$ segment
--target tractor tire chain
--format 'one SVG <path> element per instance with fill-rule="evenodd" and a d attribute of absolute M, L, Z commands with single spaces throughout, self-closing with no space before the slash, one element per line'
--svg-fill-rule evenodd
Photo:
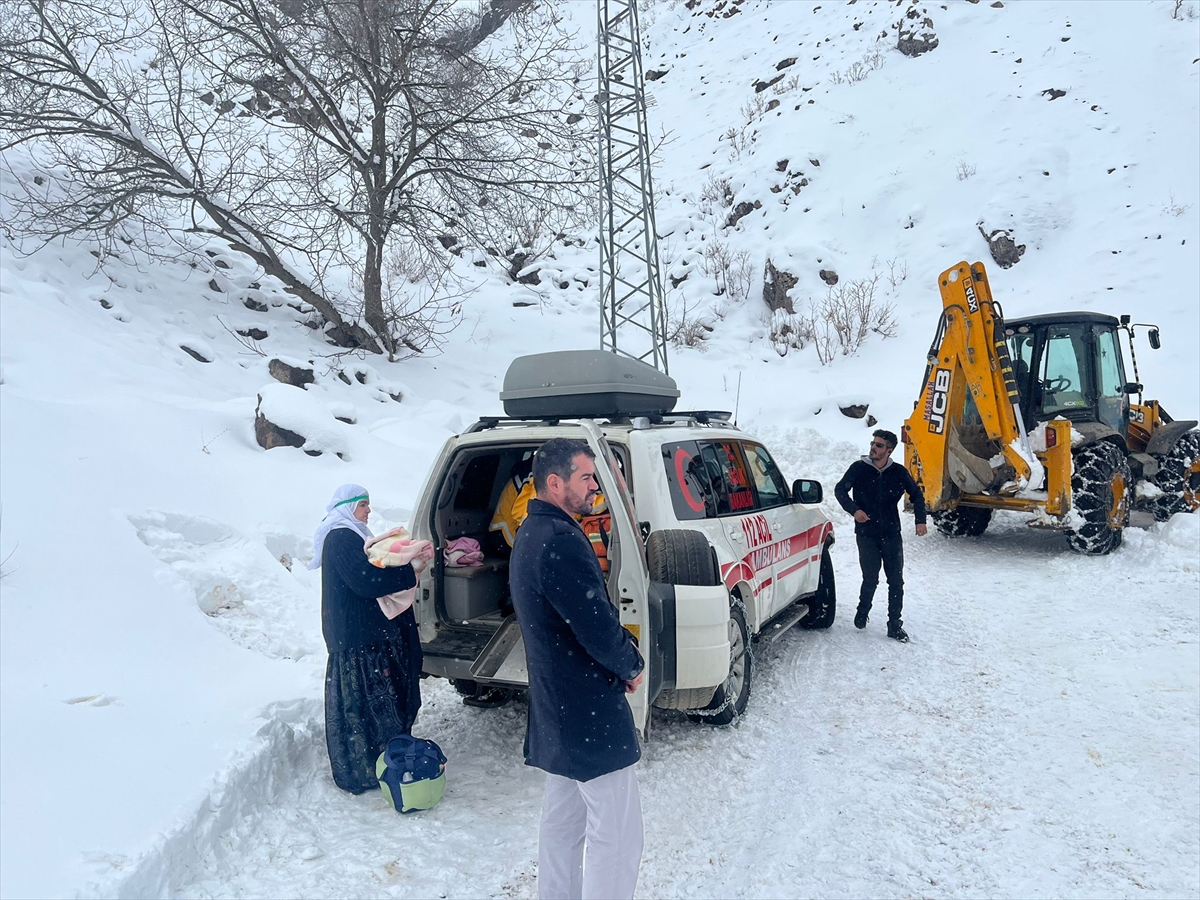
<path fill-rule="evenodd" d="M 1085 446 L 1075 454 L 1072 481 L 1073 510 L 1085 521 L 1080 527 L 1067 533 L 1067 539 L 1072 549 L 1090 555 L 1105 555 L 1120 546 L 1124 521 L 1128 514 L 1128 505 L 1131 477 L 1128 461 L 1120 448 L 1106 441 Z M 1113 482 L 1119 477 L 1123 479 L 1126 493 L 1122 501 L 1121 523 L 1114 528 L 1109 520 L 1114 507 Z"/>
<path fill-rule="evenodd" d="M 1181 435 L 1171 450 L 1164 454 L 1153 454 L 1159 464 L 1159 471 L 1152 481 L 1163 493 L 1145 503 L 1145 508 L 1152 512 L 1157 521 L 1165 521 L 1176 513 L 1192 511 L 1200 487 L 1197 483 L 1197 475 L 1194 464 L 1200 453 L 1200 431 L 1193 430 Z"/>

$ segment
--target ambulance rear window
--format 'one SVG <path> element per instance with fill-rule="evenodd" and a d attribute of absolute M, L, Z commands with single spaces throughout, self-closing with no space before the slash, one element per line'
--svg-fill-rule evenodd
<path fill-rule="evenodd" d="M 686 441 L 662 445 L 662 454 L 676 520 L 684 521 L 702 519 L 716 515 L 716 509 L 708 475 L 696 441 Z"/>

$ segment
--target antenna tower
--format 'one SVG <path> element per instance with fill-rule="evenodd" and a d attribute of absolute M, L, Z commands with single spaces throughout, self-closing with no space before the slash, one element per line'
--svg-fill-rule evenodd
<path fill-rule="evenodd" d="M 601 348 L 648 363 L 667 374 L 666 312 L 655 226 L 650 152 L 636 0 L 598 0 L 599 119 L 600 135 Z"/>

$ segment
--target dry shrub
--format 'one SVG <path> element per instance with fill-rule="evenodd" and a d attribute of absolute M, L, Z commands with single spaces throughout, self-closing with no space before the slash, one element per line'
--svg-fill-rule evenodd
<path fill-rule="evenodd" d="M 751 254 L 745 250 L 733 251 L 727 243 L 715 238 L 706 242 L 701 265 L 702 271 L 713 278 L 716 286 L 715 295 L 722 296 L 727 294 L 734 300 L 741 301 L 748 298 L 753 285 L 755 272 Z"/>
<path fill-rule="evenodd" d="M 731 254 L 726 272 L 726 283 L 730 297 L 740 301 L 748 298 L 754 282 L 755 269 L 749 251 L 739 250 Z"/>
<path fill-rule="evenodd" d="M 734 193 L 729 178 L 710 173 L 701 190 L 699 198 L 702 204 L 707 204 L 710 211 L 713 206 L 728 208 L 732 206 L 734 198 Z"/>
<path fill-rule="evenodd" d="M 697 303 L 689 304 L 682 292 L 677 292 L 675 298 L 668 300 L 667 340 L 676 348 L 689 347 L 704 353 L 707 349 L 706 341 L 714 327 L 703 317 L 697 313 Z"/>
<path fill-rule="evenodd" d="M 874 333 L 886 338 L 895 336 L 898 326 L 894 313 L 894 304 L 890 301 L 879 297 L 877 289 L 882 275 L 874 272 L 870 277 L 852 281 L 830 288 L 820 307 L 820 317 L 831 325 L 836 334 L 838 343 L 843 355 L 851 355 L 859 349 L 870 334 Z"/>
<path fill-rule="evenodd" d="M 806 311 L 793 316 L 776 311 L 772 318 L 771 343 L 782 356 L 791 348 L 801 349 L 811 342 L 822 365 L 829 365 L 837 355 L 850 356 L 858 351 L 870 335 L 876 334 L 884 338 L 895 337 L 898 328 L 893 302 L 879 295 L 879 286 L 884 275 L 874 270 L 869 277 L 846 282 L 830 288 L 822 300 L 809 303 Z M 892 277 L 900 282 L 907 273 L 905 268 L 902 276 L 894 265 Z"/>

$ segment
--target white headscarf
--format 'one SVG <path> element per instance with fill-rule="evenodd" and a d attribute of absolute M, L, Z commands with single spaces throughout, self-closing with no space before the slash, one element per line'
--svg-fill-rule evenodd
<path fill-rule="evenodd" d="M 366 524 L 355 518 L 353 514 L 359 502 L 369 499 L 367 490 L 358 484 L 345 484 L 337 488 L 326 510 L 326 514 L 315 533 L 313 556 L 307 568 L 311 570 L 319 568 L 322 562 L 323 546 L 329 533 L 336 528 L 348 528 L 363 536 L 364 542 L 374 535 Z"/>

